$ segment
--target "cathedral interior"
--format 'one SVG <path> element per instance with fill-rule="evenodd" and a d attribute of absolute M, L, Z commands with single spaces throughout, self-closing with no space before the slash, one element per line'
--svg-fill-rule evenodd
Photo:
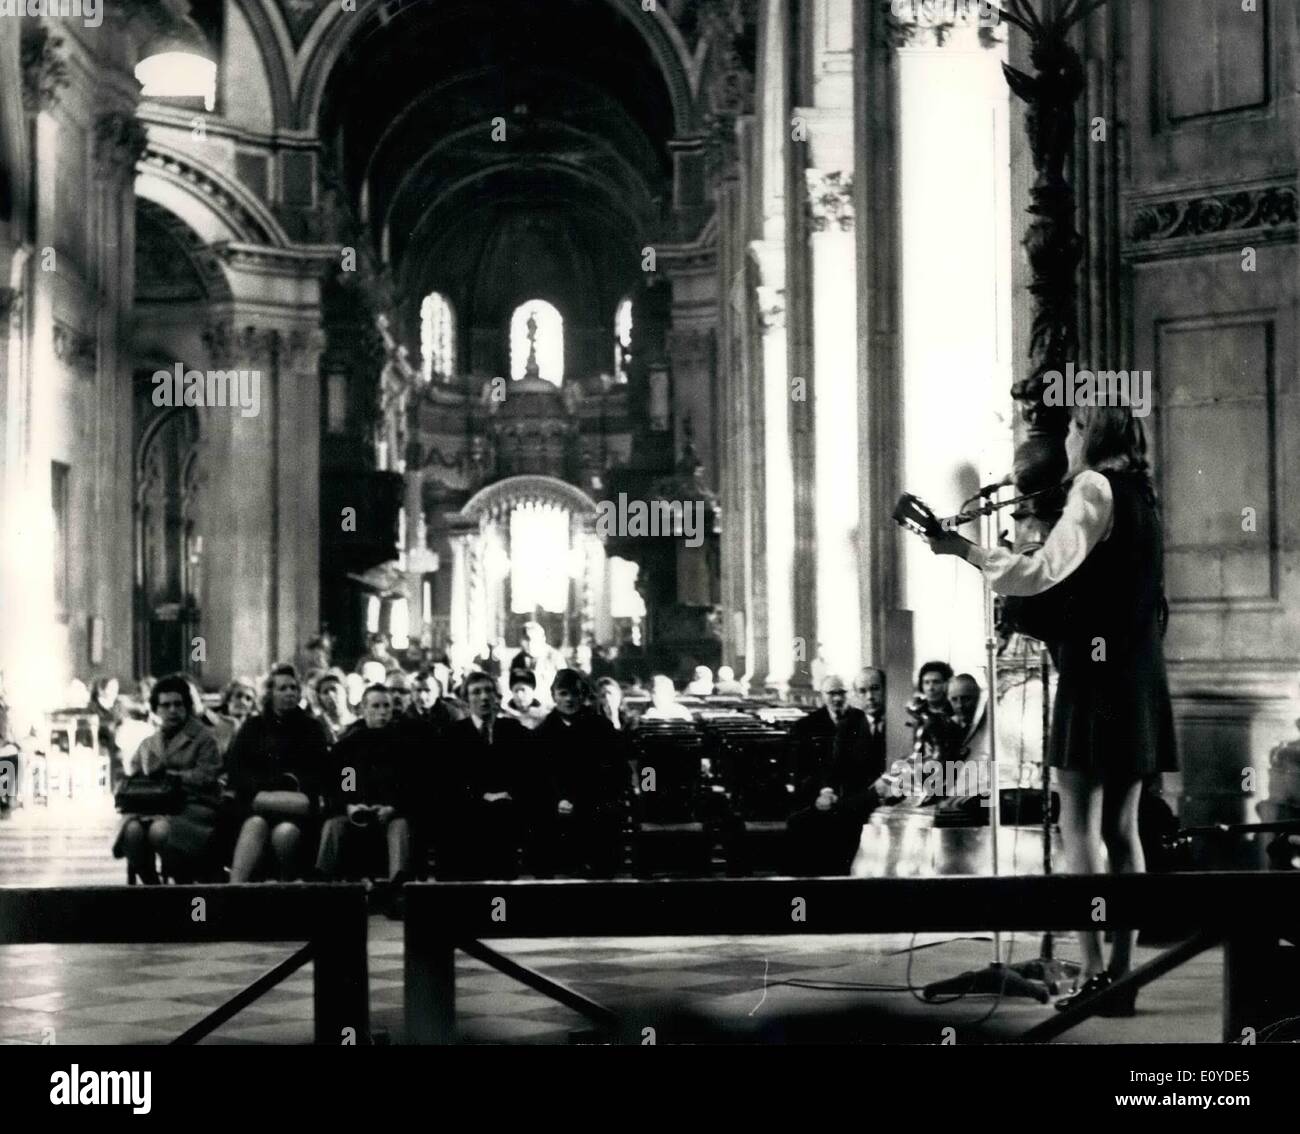
<path fill-rule="evenodd" d="M 515 652 L 531 631 L 590 673 L 592 657 L 632 695 L 663 674 L 682 688 L 705 666 L 777 717 L 816 706 L 828 677 L 881 671 L 898 733 L 919 666 L 936 657 L 988 685 L 987 637 L 998 636 L 997 729 L 1003 759 L 1042 759 L 1038 643 L 987 622 L 980 574 L 931 552 L 892 518 L 904 492 L 950 514 L 998 482 L 1031 496 L 1062 482 L 1067 412 L 1042 409 L 1051 368 L 1146 374 L 1152 394 L 1144 422 L 1164 524 L 1167 665 L 1181 765 L 1157 786 L 1183 828 L 1300 815 L 1300 778 L 1271 755 L 1294 739 L 1300 631 L 1300 413 L 1297 344 L 1300 9 L 1289 2 L 1019 0 L 990 23 L 975 4 L 808 0 L 111 0 L 102 9 L 0 19 L 0 741 L 36 737 L 76 690 L 186 672 L 208 698 L 330 641 L 328 665 L 358 672 L 378 639 L 414 673 L 431 659 L 461 675 Z M 1264 840 L 1194 848 L 1197 866 L 1263 869 Z M 1049 515 L 1037 503 L 992 521 L 1022 544 Z M 668 502 L 657 525 L 628 523 L 635 502 Z M 292 1040 L 269 1015 L 246 1039 Z M 565 1030 L 549 1018 L 507 1034 L 518 1039 Z M 93 825 L 105 878 L 122 876 Z"/>

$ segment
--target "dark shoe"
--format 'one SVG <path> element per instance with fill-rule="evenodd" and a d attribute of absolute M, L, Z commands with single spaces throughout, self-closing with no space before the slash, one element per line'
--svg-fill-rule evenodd
<path fill-rule="evenodd" d="M 1109 973 L 1102 972 L 1091 977 L 1082 986 L 1072 993 L 1059 999 L 1054 1003 L 1057 1011 L 1067 1011 L 1080 1006 L 1110 988 L 1114 982 Z"/>

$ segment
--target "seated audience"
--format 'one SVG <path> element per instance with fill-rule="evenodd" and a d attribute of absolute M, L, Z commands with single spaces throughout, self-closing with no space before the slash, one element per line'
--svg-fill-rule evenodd
<path fill-rule="evenodd" d="M 220 792 L 218 780 L 222 762 L 215 738 L 196 718 L 190 684 L 184 675 L 173 675 L 156 682 L 150 693 L 150 705 L 161 721 L 160 728 L 140 744 L 133 761 L 135 774 L 180 785 L 182 805 L 178 813 L 157 816 L 133 815 L 124 819 L 113 848 L 114 857 L 126 857 L 136 873 L 147 885 L 159 882 L 154 855 L 161 855 L 164 872 L 178 880 L 188 881 L 200 875 L 209 864 L 208 852 L 216 826 Z"/>
<path fill-rule="evenodd" d="M 838 675 L 828 675 L 821 681 L 821 706 L 793 724 L 789 733 L 789 760 L 795 786 L 788 826 L 792 872 L 798 874 L 839 873 L 844 826 L 835 814 L 833 800 L 836 796 L 833 785 L 834 741 L 841 728 L 859 728 L 865 716 L 862 710 L 849 706 L 846 686 Z"/>
<path fill-rule="evenodd" d="M 607 676 L 598 679 L 596 683 L 596 711 L 608 721 L 616 731 L 624 731 L 624 724 L 621 710 L 622 690 L 618 682 L 611 677 Z"/>
<path fill-rule="evenodd" d="M 538 844 L 544 858 L 563 872 L 609 878 L 622 866 L 623 840 L 631 782 L 630 768 L 617 732 L 606 718 L 581 704 L 586 681 L 580 672 L 567 668 L 556 675 L 551 690 L 554 707 L 534 733 L 539 756 L 548 774 L 550 815 L 538 815 Z M 536 873 L 551 873 L 545 861 Z"/>
<path fill-rule="evenodd" d="M 490 675 L 477 670 L 465 680 L 465 693 L 471 715 L 449 727 L 435 778 L 433 829 L 440 878 L 512 879 L 518 875 L 520 849 L 528 810 L 536 795 L 536 777 L 529 775 L 530 735 L 518 721 L 499 715 L 497 685 Z"/>
<path fill-rule="evenodd" d="M 656 675 L 652 682 L 652 706 L 642 714 L 642 719 L 648 721 L 656 721 L 679 720 L 690 721 L 694 719 L 688 709 L 678 703 L 676 691 L 671 679 L 664 675 Z"/>
<path fill-rule="evenodd" d="M 511 697 L 504 707 L 504 711 L 531 731 L 537 728 L 547 716 L 547 711 L 536 696 L 536 678 L 533 673 L 527 670 L 516 670 L 510 676 Z"/>
<path fill-rule="evenodd" d="M 687 684 L 686 693 L 693 696 L 709 696 L 713 694 L 714 688 L 712 672 L 709 667 L 701 665 L 694 668 L 691 681 Z"/>
<path fill-rule="evenodd" d="M 736 680 L 734 670 L 731 666 L 724 665 L 719 668 L 714 691 L 717 695 L 728 696 L 742 696 L 746 694 L 745 686 L 740 682 Z"/>
<path fill-rule="evenodd" d="M 89 707 L 98 717 L 98 742 L 101 752 L 108 757 L 110 770 L 110 789 L 114 791 L 124 777 L 123 754 L 116 738 L 117 732 L 125 717 L 125 711 L 119 695 L 120 689 L 118 680 L 113 677 L 101 677 L 94 681 L 89 691 Z"/>
<path fill-rule="evenodd" d="M 331 744 L 336 743 L 357 719 L 348 707 L 347 700 L 346 679 L 340 670 L 330 669 L 320 675 L 316 684 L 316 699 L 319 710 L 319 715 L 327 730 Z"/>
<path fill-rule="evenodd" d="M 324 784 L 328 817 L 323 824 L 317 861 L 318 873 L 331 880 L 365 875 L 363 854 L 379 844 L 387 848 L 387 879 L 396 887 L 410 875 L 412 841 L 411 814 L 421 798 L 418 761 L 410 733 L 404 733 L 393 720 L 394 703 L 390 691 L 383 686 L 372 686 L 363 697 L 361 723 L 342 738 L 332 752 L 333 773 Z"/>
<path fill-rule="evenodd" d="M 445 687 L 435 673 L 426 671 L 417 675 L 413 684 L 415 699 L 415 709 L 434 731 L 435 735 L 442 735 L 454 722 L 465 718 L 468 714 L 462 702 L 445 696 Z"/>
<path fill-rule="evenodd" d="M 922 665 L 918 672 L 916 692 L 908 708 L 909 719 L 914 731 L 913 758 L 925 761 L 943 761 L 950 758 L 957 735 L 952 720 L 952 708 L 948 698 L 948 686 L 953 674 L 951 666 L 941 661 L 930 661 Z"/>
<path fill-rule="evenodd" d="M 862 827 L 874 809 L 891 798 L 892 786 L 884 777 L 888 763 L 888 739 L 885 716 L 885 673 L 870 667 L 860 674 L 857 684 L 862 700 L 862 712 L 846 712 L 838 726 L 832 745 L 830 766 L 813 807 L 829 818 L 828 838 L 835 845 L 826 849 L 836 873 L 848 873 L 861 840 Z"/>
<path fill-rule="evenodd" d="M 325 724 L 300 707 L 301 687 L 293 665 L 278 665 L 268 676 L 262 714 L 249 719 L 237 734 L 227 755 L 228 780 L 243 819 L 233 856 L 231 882 L 249 882 L 259 870 L 270 848 L 279 877 L 292 878 L 300 872 L 303 837 L 314 836 L 329 744 Z"/>
<path fill-rule="evenodd" d="M 213 731 L 224 758 L 235 735 L 246 719 L 255 712 L 257 699 L 256 687 L 251 679 L 236 678 L 226 685 L 216 712 L 218 723 Z"/>

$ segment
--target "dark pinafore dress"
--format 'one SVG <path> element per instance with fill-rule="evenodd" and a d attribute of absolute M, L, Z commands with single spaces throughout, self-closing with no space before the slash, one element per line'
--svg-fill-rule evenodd
<path fill-rule="evenodd" d="M 1109 781 L 1127 781 L 1177 769 L 1176 743 L 1163 649 L 1163 634 L 1167 608 L 1164 601 L 1163 540 L 1159 513 L 1144 477 L 1130 472 L 1105 472 L 1115 501 L 1111 535 L 1097 545 L 1079 569 L 1055 588 L 1058 620 L 1048 645 L 1059 674 L 1050 735 L 1049 762 L 1053 767 L 1087 772 Z"/>

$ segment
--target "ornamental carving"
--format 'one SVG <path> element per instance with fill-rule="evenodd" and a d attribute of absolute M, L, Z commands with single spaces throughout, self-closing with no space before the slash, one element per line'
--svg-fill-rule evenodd
<path fill-rule="evenodd" d="M 1147 242 L 1281 228 L 1298 223 L 1298 197 L 1296 188 L 1286 185 L 1218 193 L 1140 204 L 1132 213 L 1127 236 L 1131 242 Z"/>
<path fill-rule="evenodd" d="M 56 358 L 68 365 L 73 370 L 82 374 L 94 374 L 97 363 L 97 344 L 94 336 L 80 331 L 56 320 L 53 326 L 53 345 Z"/>
<path fill-rule="evenodd" d="M 764 332 L 785 328 L 786 304 L 784 289 L 765 286 L 756 287 L 757 305 L 756 311 L 760 327 Z"/>
<path fill-rule="evenodd" d="M 881 38 L 887 50 L 932 45 L 943 48 L 954 34 L 972 29 L 976 30 L 981 47 L 992 48 L 1003 42 L 1002 23 L 997 7 L 986 0 L 878 0 L 881 17 Z"/>
<path fill-rule="evenodd" d="M 807 203 L 811 228 L 815 232 L 853 232 L 855 225 L 855 213 L 853 199 L 853 175 L 842 171 L 825 172 L 808 168 L 806 175 L 808 198 Z"/>
<path fill-rule="evenodd" d="M 109 112 L 99 116 L 95 124 L 94 144 L 96 165 L 101 177 L 115 178 L 121 175 L 133 175 L 136 164 L 145 152 L 148 140 L 146 127 L 132 115 L 121 112 Z"/>
<path fill-rule="evenodd" d="M 274 357 L 279 337 L 277 331 L 252 325 L 236 325 L 228 320 L 211 325 L 202 335 L 212 364 L 217 369 L 235 368 L 237 364 L 269 368 Z"/>
<path fill-rule="evenodd" d="M 219 212 L 235 219 L 241 231 L 242 238 L 257 244 L 274 244 L 273 238 L 257 217 L 232 194 L 204 171 L 173 154 L 164 154 L 154 149 L 147 149 L 141 159 L 145 165 L 172 179 L 180 179 L 212 203 Z"/>
<path fill-rule="evenodd" d="M 703 102 L 707 109 L 704 118 L 708 170 L 715 175 L 729 172 L 736 163 L 735 122 L 740 117 L 753 112 L 757 6 L 754 0 L 703 0 L 698 17 L 698 24 L 702 37 L 709 41 L 708 64 L 703 82 Z"/>
<path fill-rule="evenodd" d="M 21 47 L 24 110 L 30 113 L 37 113 L 53 106 L 61 90 L 70 85 L 67 62 L 63 54 L 63 37 L 50 34 L 49 28 L 42 25 L 34 25 L 24 29 Z"/>

